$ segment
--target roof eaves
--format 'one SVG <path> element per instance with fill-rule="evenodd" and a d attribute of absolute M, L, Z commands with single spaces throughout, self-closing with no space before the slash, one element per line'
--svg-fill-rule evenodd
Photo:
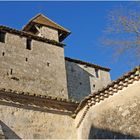
<path fill-rule="evenodd" d="M 45 15 L 41 14 L 40 15 L 42 16 L 57 26 L 61 28 L 65 31 L 69 33 L 70 34 L 72 32 L 67 29 L 58 24 L 47 17 Z"/>
<path fill-rule="evenodd" d="M 24 31 L 29 24 L 35 19 L 39 16 L 43 14 L 40 13 L 30 19 L 27 24 L 22 27 L 22 31 Z"/>
<path fill-rule="evenodd" d="M 16 34 L 22 36 L 23 36 L 36 40 L 48 43 L 49 44 L 55 45 L 60 47 L 64 47 L 65 45 L 65 44 L 58 42 L 54 40 L 52 40 L 45 38 L 34 35 L 27 32 L 14 29 L 6 26 L 0 25 L 0 30 L 11 33 Z"/>
<path fill-rule="evenodd" d="M 67 57 L 65 57 L 65 60 L 71 62 L 77 63 L 82 65 L 86 65 L 90 67 L 101 69 L 106 71 L 110 71 L 112 69 L 104 67 L 91 63 L 80 60 Z"/>
<path fill-rule="evenodd" d="M 46 108 L 50 110 L 58 110 L 58 111 L 70 113 L 72 115 L 75 110 L 77 107 L 79 103 L 76 101 L 62 98 L 49 96 L 36 94 L 32 93 L 19 91 L 15 91 L 11 89 L 6 89 L 2 88 L 4 89 L 0 89 L 0 99 L 5 99 L 7 101 L 11 100 L 12 101 L 16 103 L 15 101 L 19 101 L 17 102 L 23 104 L 23 103 L 26 99 L 26 103 L 29 103 L 35 107 L 39 108 L 41 107 L 42 109 L 42 107 Z"/>

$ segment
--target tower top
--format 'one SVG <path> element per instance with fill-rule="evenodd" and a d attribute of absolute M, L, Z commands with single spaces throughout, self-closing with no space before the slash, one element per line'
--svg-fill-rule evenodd
<path fill-rule="evenodd" d="M 54 30 L 58 30 L 59 40 L 60 42 L 64 40 L 71 32 L 67 29 L 61 26 L 50 19 L 44 15 L 43 14 L 39 14 L 37 15 L 30 20 L 23 28 L 22 30 L 27 32 L 31 32 L 32 29 L 33 31 L 34 26 L 37 25 L 45 26 L 51 28 L 56 29 Z"/>

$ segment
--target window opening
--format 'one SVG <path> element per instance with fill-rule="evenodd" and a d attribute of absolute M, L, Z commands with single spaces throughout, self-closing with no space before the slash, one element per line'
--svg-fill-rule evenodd
<path fill-rule="evenodd" d="M 99 70 L 97 69 L 95 69 L 95 72 L 96 78 L 99 78 Z"/>
<path fill-rule="evenodd" d="M 10 73 L 12 76 L 13 72 L 13 69 L 11 69 Z"/>
<path fill-rule="evenodd" d="M 27 39 L 26 45 L 26 49 L 31 50 L 31 44 L 32 40 L 31 39 Z"/>
<path fill-rule="evenodd" d="M 0 42 L 5 43 L 5 37 L 6 33 L 1 31 L 0 32 Z"/>

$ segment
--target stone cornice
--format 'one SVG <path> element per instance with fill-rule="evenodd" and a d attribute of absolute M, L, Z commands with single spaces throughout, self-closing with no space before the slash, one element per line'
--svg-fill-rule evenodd
<path fill-rule="evenodd" d="M 0 25 L 0 31 L 6 32 L 14 34 L 25 37 L 39 41 L 54 45 L 58 46 L 59 47 L 64 47 L 65 45 L 65 44 L 58 42 L 54 40 L 52 40 L 45 38 L 34 35 L 30 33 L 28 33 L 24 31 L 17 30 L 6 26 Z"/>

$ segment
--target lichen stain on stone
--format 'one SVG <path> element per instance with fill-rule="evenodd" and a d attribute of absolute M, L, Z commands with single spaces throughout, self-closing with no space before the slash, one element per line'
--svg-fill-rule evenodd
<path fill-rule="evenodd" d="M 136 113 L 140 111 L 140 102 L 135 100 L 135 103 L 132 102 L 134 102 L 132 99 L 132 101 L 127 104 L 126 104 L 122 106 L 117 106 L 116 108 L 109 110 L 104 111 L 102 116 L 100 122 L 98 122 L 98 126 L 99 126 L 103 128 L 117 132 L 125 133 L 129 134 L 134 133 L 132 134 L 138 136 L 139 132 L 140 124 L 140 113 Z"/>

